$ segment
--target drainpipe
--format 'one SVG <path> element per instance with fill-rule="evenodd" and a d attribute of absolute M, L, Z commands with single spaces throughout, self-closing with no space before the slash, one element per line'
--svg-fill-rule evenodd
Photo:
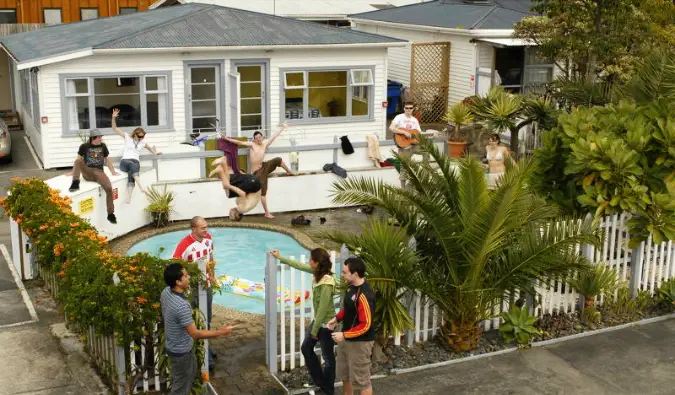
<path fill-rule="evenodd" d="M 25 23 L 24 14 L 24 5 L 22 0 L 19 0 L 19 5 L 21 9 L 20 11 L 20 15 L 21 19 L 20 23 Z"/>

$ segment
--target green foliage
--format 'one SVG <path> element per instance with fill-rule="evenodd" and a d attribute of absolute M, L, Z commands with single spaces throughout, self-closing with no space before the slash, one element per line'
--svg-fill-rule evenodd
<path fill-rule="evenodd" d="M 454 141 L 460 141 L 461 137 L 461 128 L 470 124 L 473 122 L 474 117 L 467 105 L 461 102 L 458 102 L 451 106 L 448 111 L 443 118 L 444 121 L 451 125 L 454 129 L 454 134 L 450 137 Z"/>
<path fill-rule="evenodd" d="M 534 43 L 542 57 L 556 61 L 565 74 L 572 77 L 586 76 L 592 79 L 600 78 L 607 81 L 626 80 L 635 72 L 640 59 L 655 48 L 672 48 L 675 43 L 675 29 L 672 22 L 675 18 L 675 6 L 671 1 L 655 0 L 574 0 L 534 0 L 537 16 L 525 18 L 515 26 L 515 35 Z"/>
<path fill-rule="evenodd" d="M 671 311 L 675 309 L 675 277 L 661 283 L 657 291 L 657 299 L 658 303 L 666 308 Z"/>
<path fill-rule="evenodd" d="M 535 160 L 538 166 L 532 174 L 531 184 L 536 192 L 570 210 L 594 210 L 596 218 L 609 214 L 626 212 L 634 214 L 629 223 L 632 247 L 647 238 L 650 232 L 655 243 L 673 239 L 675 235 L 675 116 L 675 105 L 664 99 L 641 106 L 624 101 L 603 107 L 579 108 L 558 117 L 558 126 L 543 135 L 543 147 L 535 151 Z M 560 169 L 564 164 L 564 175 L 560 175 Z M 570 201 L 575 198 L 578 205 Z"/>
<path fill-rule="evenodd" d="M 629 289 L 625 286 L 618 288 L 617 293 L 615 298 L 607 297 L 600 309 L 605 321 L 611 325 L 615 325 L 639 320 L 643 317 L 647 309 L 654 300 L 648 291 L 639 291 L 634 299 L 631 297 Z"/>
<path fill-rule="evenodd" d="M 175 197 L 175 193 L 171 190 L 167 191 L 167 185 L 164 185 L 163 191 L 153 186 L 147 189 L 146 195 L 150 203 L 145 209 L 147 211 L 153 213 L 164 213 L 168 214 L 172 209 L 172 204 Z"/>
<path fill-rule="evenodd" d="M 334 184 L 334 202 L 346 205 L 369 205 L 381 208 L 416 239 L 416 262 L 412 271 L 391 271 L 392 278 L 407 288 L 419 291 L 439 307 L 445 317 L 440 336 L 445 345 L 456 350 L 475 348 L 480 337 L 479 322 L 492 316 L 492 308 L 514 289 L 532 294 L 536 293 L 533 286 L 535 279 L 544 281 L 551 276 L 567 276 L 570 272 L 587 267 L 587 260 L 577 252 L 578 246 L 586 244 L 597 245 L 599 240 L 590 220 L 558 217 L 556 209 L 530 193 L 526 186 L 531 164 L 524 160 L 508 168 L 502 181 L 494 191 L 489 192 L 481 163 L 471 156 L 453 161 L 441 152 L 426 138 L 419 145 L 421 151 L 429 154 L 431 160 L 419 162 L 405 156 L 398 156 L 402 171 L 408 179 L 408 188 L 402 189 L 371 178 L 348 178 Z M 555 220 L 560 226 L 547 226 Z"/>
<path fill-rule="evenodd" d="M 606 295 L 613 292 L 618 287 L 618 279 L 616 270 L 607 265 L 602 263 L 598 263 L 594 267 L 580 272 L 576 278 L 571 279 L 568 283 L 572 288 L 587 298 L 593 297 L 593 298 L 599 295 Z"/>
<path fill-rule="evenodd" d="M 398 279 L 413 276 L 418 259 L 414 252 L 407 247 L 409 237 L 404 228 L 391 225 L 385 219 L 370 219 L 367 224 L 362 225 L 362 233 L 346 233 L 337 231 L 322 233 L 321 237 L 347 246 L 349 250 L 357 252 L 366 265 L 366 273 L 368 280 L 376 294 L 377 298 L 374 320 L 379 337 L 386 339 L 395 333 L 402 334 L 407 330 L 414 328 L 414 323 L 401 300 L 407 291 Z"/>
<path fill-rule="evenodd" d="M 67 313 L 67 317 L 81 328 L 94 327 L 98 333 L 115 335 L 120 346 L 128 350 L 133 342 L 149 335 L 149 329 L 161 320 L 160 295 L 165 286 L 163 279 L 163 270 L 169 262 L 144 253 L 128 256 L 113 254 L 109 249 L 106 237 L 100 236 L 92 225 L 72 212 L 70 199 L 61 197 L 58 191 L 49 188 L 41 179 L 20 180 L 14 179 L 10 191 L 10 196 L 1 202 L 6 214 L 14 219 L 31 239 L 38 264 L 46 270 L 56 273 L 59 289 L 56 299 Z M 195 285 L 204 279 L 197 265 L 186 263 L 186 267 Z M 141 371 L 153 371 L 154 360 L 148 360 L 144 366 L 137 367 L 138 371 L 128 372 L 127 382 L 131 382 Z"/>
<path fill-rule="evenodd" d="M 510 343 L 514 341 L 519 345 L 529 345 L 534 335 L 540 335 L 542 332 L 538 329 L 534 325 L 538 317 L 529 315 L 527 308 L 522 308 L 514 306 L 507 312 L 502 312 L 501 317 L 503 321 L 499 328 L 499 330 L 507 343 Z"/>

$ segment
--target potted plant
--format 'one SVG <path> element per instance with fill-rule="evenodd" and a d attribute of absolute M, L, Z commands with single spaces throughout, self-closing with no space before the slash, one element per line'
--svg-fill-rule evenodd
<path fill-rule="evenodd" d="M 467 144 L 467 140 L 462 134 L 462 127 L 470 125 L 473 121 L 473 115 L 467 105 L 461 102 L 459 102 L 450 107 L 443 119 L 447 123 L 447 127 L 443 130 L 448 134 L 448 141 L 449 155 L 454 158 L 461 157 L 465 151 Z"/>
<path fill-rule="evenodd" d="M 158 227 L 163 227 L 168 225 L 169 219 L 169 215 L 172 210 L 172 204 L 175 196 L 173 191 L 167 191 L 167 187 L 166 184 L 161 192 L 158 188 L 152 187 L 148 188 L 146 194 L 150 202 L 150 204 L 144 209 L 151 214 L 154 224 Z"/>

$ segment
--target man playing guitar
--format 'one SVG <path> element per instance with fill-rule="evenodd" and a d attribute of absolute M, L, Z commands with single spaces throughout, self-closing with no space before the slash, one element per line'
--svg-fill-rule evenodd
<path fill-rule="evenodd" d="M 435 137 L 438 133 L 434 131 L 421 132 L 421 127 L 418 119 L 413 116 L 414 103 L 410 102 L 404 102 L 404 113 L 397 115 L 392 121 L 388 129 L 393 133 L 399 147 L 399 155 L 404 155 L 409 156 L 417 152 L 417 143 L 416 134 L 431 135 Z M 406 182 L 405 177 L 401 171 L 399 178 L 401 182 L 401 187 L 405 188 Z M 399 141 L 405 143 L 399 145 Z"/>

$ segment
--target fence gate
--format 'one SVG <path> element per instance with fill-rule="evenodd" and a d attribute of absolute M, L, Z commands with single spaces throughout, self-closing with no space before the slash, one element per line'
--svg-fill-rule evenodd
<path fill-rule="evenodd" d="M 416 43 L 412 45 L 411 68 L 411 91 L 413 100 L 420 111 L 420 123 L 440 123 L 447 109 L 448 99 L 450 49 L 452 45 L 448 42 L 436 42 L 432 43 Z"/>

